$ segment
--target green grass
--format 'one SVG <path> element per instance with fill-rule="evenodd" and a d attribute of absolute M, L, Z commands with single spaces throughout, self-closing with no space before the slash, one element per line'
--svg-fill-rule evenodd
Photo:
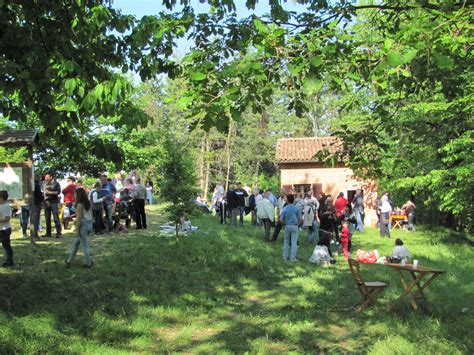
<path fill-rule="evenodd" d="M 219 225 L 215 217 L 203 217 L 193 222 L 201 228 L 198 233 L 183 238 L 177 244 L 174 238 L 160 238 L 157 232 L 160 221 L 158 206 L 149 211 L 151 228 L 147 231 L 91 238 L 91 249 L 94 265 L 90 270 L 81 268 L 82 254 L 78 255 L 71 269 L 65 269 L 64 261 L 73 239 L 70 233 L 61 241 L 53 239 L 34 247 L 21 239 L 18 231 L 14 232 L 15 268 L 0 270 L 0 353 L 24 352 L 111 353 L 145 352 L 183 352 L 204 353 L 227 352 L 367 352 L 376 354 L 415 353 L 472 353 L 474 349 L 472 336 L 474 305 L 474 269 L 472 241 L 444 230 L 433 232 L 423 230 L 413 233 L 398 230 L 393 232 L 392 239 L 379 239 L 376 229 L 354 236 L 354 249 L 378 249 L 381 255 L 389 255 L 395 237 L 402 237 L 412 254 L 422 264 L 449 271 L 434 282 L 426 291 L 434 309 L 433 314 L 413 313 L 406 301 L 393 312 L 386 310 L 402 289 L 394 271 L 380 266 L 368 265 L 362 267 L 366 278 L 387 282 L 390 286 L 381 296 L 380 305 L 361 314 L 350 311 L 349 307 L 359 296 L 346 264 L 340 256 L 336 267 L 321 269 L 307 262 L 313 248 L 306 241 L 306 235 L 301 239 L 297 265 L 282 261 L 282 237 L 276 246 L 261 242 L 262 230 L 253 227 L 233 228 Z"/>

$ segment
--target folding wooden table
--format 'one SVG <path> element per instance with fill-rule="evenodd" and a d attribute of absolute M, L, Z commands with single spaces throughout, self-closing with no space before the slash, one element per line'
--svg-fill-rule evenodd
<path fill-rule="evenodd" d="M 392 226 L 392 229 L 400 228 L 401 229 L 402 227 L 401 222 L 403 222 L 407 221 L 407 216 L 405 215 L 392 213 L 391 215 L 390 213 L 390 222 Z"/>
<path fill-rule="evenodd" d="M 431 312 L 430 304 L 424 293 L 424 291 L 437 277 L 445 272 L 445 271 L 422 266 L 415 267 L 411 264 L 404 265 L 390 263 L 386 264 L 376 264 L 389 267 L 395 270 L 398 274 L 403 287 L 403 291 L 399 297 L 394 301 L 390 307 L 392 310 L 403 298 L 408 297 L 413 310 L 415 311 L 419 308 L 415 300 L 420 300 L 429 312 Z M 404 275 L 409 274 L 412 280 L 406 278 Z"/>

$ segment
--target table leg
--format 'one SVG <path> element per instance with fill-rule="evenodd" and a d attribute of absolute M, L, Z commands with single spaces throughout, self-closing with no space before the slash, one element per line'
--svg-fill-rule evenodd
<path fill-rule="evenodd" d="M 423 298 L 425 305 L 429 312 L 432 312 L 430 304 L 423 291 L 427 287 L 431 284 L 431 283 L 439 274 L 435 273 L 431 275 L 431 276 L 428 280 L 421 285 L 419 281 L 416 284 L 418 290 L 412 297 L 414 300 L 418 293 L 419 294 L 422 300 Z M 414 280 L 416 279 L 416 276 L 414 272 L 410 272 L 411 275 Z M 423 274 L 426 275 L 426 273 Z"/>
<path fill-rule="evenodd" d="M 404 288 L 404 290 L 401 294 L 394 302 L 390 308 L 391 310 L 398 303 L 407 295 L 408 295 L 415 286 L 425 275 L 425 273 L 420 273 L 420 275 L 414 279 L 412 283 L 408 285 L 400 269 L 397 269 L 397 270 L 399 274 L 400 280 Z M 411 296 L 410 301 L 412 308 L 416 311 L 418 307 L 413 297 L 412 298 Z"/>

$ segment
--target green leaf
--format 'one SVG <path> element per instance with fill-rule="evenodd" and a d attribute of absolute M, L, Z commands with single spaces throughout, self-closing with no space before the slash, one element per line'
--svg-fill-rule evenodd
<path fill-rule="evenodd" d="M 303 80 L 303 85 L 305 89 L 309 95 L 312 95 L 320 91 L 323 85 L 322 81 L 318 78 L 314 77 L 308 77 Z"/>
<path fill-rule="evenodd" d="M 350 78 L 356 81 L 359 81 L 360 80 L 360 76 L 356 73 L 352 72 L 350 72 L 346 75 Z"/>
<path fill-rule="evenodd" d="M 68 94 L 68 95 L 72 95 L 76 86 L 76 80 L 74 78 L 70 78 L 65 81 L 65 87 Z"/>
<path fill-rule="evenodd" d="M 190 74 L 191 80 L 196 81 L 201 81 L 205 79 L 206 79 L 206 74 L 201 72 L 190 71 Z"/>
<path fill-rule="evenodd" d="M 394 41 L 391 39 L 387 38 L 386 40 L 385 38 L 384 44 L 384 48 L 388 50 L 392 48 Z"/>
<path fill-rule="evenodd" d="M 98 84 L 95 88 L 94 93 L 97 98 L 100 98 L 101 97 L 104 90 L 104 88 L 102 84 Z"/>
<path fill-rule="evenodd" d="M 111 99 L 113 100 L 117 99 L 119 91 L 120 91 L 121 85 L 121 81 L 117 79 L 116 81 L 115 79 L 115 83 L 113 87 L 111 95 Z"/>
<path fill-rule="evenodd" d="M 262 22 L 258 20 L 254 20 L 254 24 L 257 30 L 260 34 L 266 34 L 268 33 L 268 29 L 267 28 Z"/>
<path fill-rule="evenodd" d="M 193 97 L 191 96 L 182 96 L 177 102 L 178 107 L 181 109 L 187 109 L 189 105 L 193 102 Z"/>
<path fill-rule="evenodd" d="M 410 49 L 409 51 L 404 54 L 403 53 L 402 61 L 403 59 L 403 63 L 410 63 L 416 56 L 418 52 L 418 50 L 416 49 Z"/>
<path fill-rule="evenodd" d="M 318 67 L 322 65 L 323 61 L 322 57 L 316 56 L 312 58 L 310 62 L 314 67 Z"/>
<path fill-rule="evenodd" d="M 288 68 L 290 72 L 293 76 L 298 76 L 299 74 L 302 70 L 304 66 L 305 65 L 294 65 L 290 64 L 288 67 Z"/>
<path fill-rule="evenodd" d="M 433 53 L 434 56 L 436 64 L 440 69 L 451 69 L 454 65 L 454 60 L 448 56 L 447 56 L 443 54 Z"/>
<path fill-rule="evenodd" d="M 387 61 L 390 66 L 395 67 L 400 66 L 398 65 L 402 64 L 402 60 L 399 52 L 392 51 L 387 54 Z"/>

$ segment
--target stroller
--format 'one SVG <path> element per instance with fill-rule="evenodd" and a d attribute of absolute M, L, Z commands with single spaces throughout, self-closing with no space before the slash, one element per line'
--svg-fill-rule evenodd
<path fill-rule="evenodd" d="M 76 215 L 76 211 L 73 203 L 67 203 L 63 204 L 62 205 L 60 211 L 59 217 L 63 225 L 64 229 L 68 229 L 69 225 L 70 222 L 75 220 Z"/>

